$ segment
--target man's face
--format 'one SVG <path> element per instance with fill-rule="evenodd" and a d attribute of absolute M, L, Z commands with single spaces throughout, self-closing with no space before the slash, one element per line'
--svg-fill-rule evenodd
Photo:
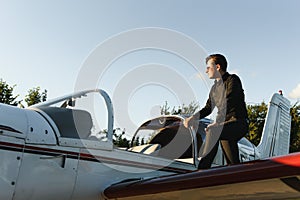
<path fill-rule="evenodd" d="M 210 79 L 214 79 L 220 76 L 218 76 L 219 73 L 217 69 L 217 67 L 212 59 L 210 59 L 209 61 L 208 59 L 207 65 L 206 72 L 208 76 Z"/>

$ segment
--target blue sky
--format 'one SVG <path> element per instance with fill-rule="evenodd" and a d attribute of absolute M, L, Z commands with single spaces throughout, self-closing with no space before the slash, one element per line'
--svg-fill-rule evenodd
<path fill-rule="evenodd" d="M 294 104 L 300 97 L 300 71 L 298 60 L 300 53 L 300 36 L 299 14 L 300 1 L 296 0 L 283 1 L 279 0 L 226 1 L 176 0 L 97 0 L 82 1 L 76 0 L 0 0 L 0 60 L 1 78 L 11 85 L 16 84 L 15 92 L 23 98 L 30 88 L 39 86 L 43 89 L 47 89 L 49 98 L 53 98 L 73 91 L 78 77 L 82 67 L 93 51 L 107 40 L 127 31 L 152 27 L 165 29 L 173 31 L 192 39 L 208 53 L 223 53 L 229 61 L 228 71 L 239 75 L 243 82 L 247 103 L 254 103 L 267 102 L 272 94 L 280 89 Z M 195 99 L 191 99 L 203 105 L 207 97 L 208 90 L 203 82 L 197 75 L 197 71 L 180 57 L 157 49 L 144 49 L 120 56 L 108 68 L 98 82 L 100 86 L 113 96 L 118 85 L 131 72 L 146 65 L 164 66 L 173 72 L 165 79 L 172 80 L 172 73 L 181 75 L 196 95 Z M 177 94 L 164 83 L 136 85 L 136 90 L 132 91 L 128 97 L 128 115 L 137 124 L 151 116 L 156 112 L 158 106 L 167 101 L 176 106 L 186 102 L 180 100 L 182 94 Z M 203 73 L 205 69 L 203 57 L 199 55 L 198 70 Z M 116 104 L 120 99 L 113 99 Z"/>

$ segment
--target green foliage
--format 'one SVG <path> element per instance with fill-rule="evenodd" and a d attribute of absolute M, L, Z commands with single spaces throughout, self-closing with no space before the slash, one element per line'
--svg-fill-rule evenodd
<path fill-rule="evenodd" d="M 166 100 L 164 105 L 160 107 L 161 109 L 160 113 L 162 114 L 160 115 L 169 115 L 170 113 L 169 109 L 171 108 L 169 107 L 167 102 Z"/>
<path fill-rule="evenodd" d="M 291 130 L 290 147 L 290 152 L 296 152 L 300 151 L 300 106 L 297 101 L 297 103 L 294 104 L 291 109 L 291 116 L 292 120 L 291 125 Z"/>
<path fill-rule="evenodd" d="M 198 103 L 197 103 L 193 101 L 188 105 L 183 104 L 176 109 L 175 106 L 170 111 L 170 107 L 167 102 L 167 100 L 163 106 L 161 106 L 161 115 L 186 115 L 195 113 L 196 110 L 200 108 L 199 107 Z"/>
<path fill-rule="evenodd" d="M 140 138 L 138 137 L 136 137 L 132 143 L 131 146 L 137 146 L 141 145 Z"/>
<path fill-rule="evenodd" d="M 113 144 L 117 146 L 118 147 L 124 147 L 129 148 L 130 144 L 130 141 L 128 140 L 124 137 L 125 133 L 125 130 L 123 129 L 120 134 L 116 133 L 120 131 L 120 128 L 117 128 L 113 130 Z"/>
<path fill-rule="evenodd" d="M 16 85 L 10 86 L 4 81 L 1 78 L 0 81 L 0 103 L 2 103 L 16 106 L 17 105 L 22 101 L 16 101 L 19 95 L 14 96 L 13 93 L 13 91 Z"/>
<path fill-rule="evenodd" d="M 40 91 L 40 87 L 36 87 L 36 88 L 31 89 L 28 91 L 28 95 L 26 95 L 25 100 L 25 101 L 27 104 L 29 106 L 42 102 L 46 101 L 47 97 L 47 90 L 44 90 L 41 94 Z"/>
<path fill-rule="evenodd" d="M 264 102 L 260 103 L 262 104 L 251 105 L 247 105 L 247 109 L 249 120 L 249 134 L 247 137 L 253 144 L 258 145 L 260 141 L 264 125 L 267 112 L 267 104 Z"/>
<path fill-rule="evenodd" d="M 2 103 L 16 106 L 16 105 L 20 104 L 23 108 L 25 106 L 21 105 L 21 103 L 22 100 L 18 101 L 15 100 L 20 96 L 18 95 L 14 96 L 13 94 L 14 88 L 15 90 L 16 85 L 10 86 L 4 81 L 1 78 L 0 81 L 0 103 Z M 40 92 L 40 87 L 36 87 L 34 88 L 29 90 L 27 95 L 25 97 L 25 102 L 26 102 L 28 106 L 45 101 L 46 101 L 47 97 L 47 90 L 45 90 L 42 92 Z"/>
<path fill-rule="evenodd" d="M 119 128 L 117 128 L 113 129 L 113 144 L 118 147 L 122 147 L 129 148 L 130 144 L 130 141 L 124 137 L 126 132 L 125 133 L 125 129 L 124 128 L 121 132 L 121 129 Z M 102 130 L 100 134 L 103 134 L 103 138 L 107 137 L 108 132 L 107 129 L 103 129 L 105 130 Z"/>

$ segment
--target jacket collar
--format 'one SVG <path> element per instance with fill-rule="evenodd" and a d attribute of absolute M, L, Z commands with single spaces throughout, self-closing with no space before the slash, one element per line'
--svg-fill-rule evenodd
<path fill-rule="evenodd" d="M 219 80 L 219 84 L 223 82 L 224 83 L 230 75 L 228 72 L 225 72 L 225 74 L 223 74 L 222 79 L 222 81 L 220 81 Z M 214 82 L 216 85 L 218 82 L 216 79 Z"/>
<path fill-rule="evenodd" d="M 230 73 L 226 72 L 225 73 L 222 77 L 223 82 L 226 81 L 229 76 L 229 74 Z"/>

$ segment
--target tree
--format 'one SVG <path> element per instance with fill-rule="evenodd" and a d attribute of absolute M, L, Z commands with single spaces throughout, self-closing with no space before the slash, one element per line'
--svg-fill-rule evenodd
<path fill-rule="evenodd" d="M 129 148 L 130 144 L 130 141 L 124 137 L 126 132 L 125 133 L 125 129 L 124 128 L 121 132 L 121 130 L 120 128 L 117 128 L 113 129 L 113 144 L 118 147 L 124 147 Z M 108 130 L 107 129 L 103 129 L 100 133 L 97 134 L 99 134 L 98 137 L 103 138 L 101 139 L 106 138 L 107 138 L 108 134 Z"/>
<path fill-rule="evenodd" d="M 41 94 L 40 91 L 40 87 L 36 87 L 32 89 L 31 88 L 28 92 L 28 95 L 26 95 L 25 100 L 25 101 L 27 104 L 29 106 L 42 102 L 46 101 L 47 97 L 47 90 L 44 90 Z"/>
<path fill-rule="evenodd" d="M 171 108 L 168 106 L 168 102 L 166 100 L 164 105 L 160 107 L 161 111 L 160 110 L 161 115 L 169 115 L 170 113 L 169 109 Z"/>
<path fill-rule="evenodd" d="M 246 136 L 253 144 L 258 145 L 260 141 L 264 125 L 267 112 L 267 104 L 264 102 L 260 103 L 262 104 L 251 105 L 247 105 L 247 109 L 249 120 L 249 134 Z"/>
<path fill-rule="evenodd" d="M 164 102 L 166 103 L 162 106 L 161 107 L 161 115 L 188 115 L 193 114 L 198 108 L 199 110 L 199 104 L 194 101 L 193 101 L 189 104 L 188 105 L 182 104 L 182 106 L 178 106 L 178 107 L 176 110 L 175 105 L 170 112 L 170 105 L 169 107 L 167 101 Z"/>
<path fill-rule="evenodd" d="M 292 120 L 291 125 L 291 130 L 290 147 L 290 152 L 296 152 L 300 151 L 300 106 L 297 101 L 297 103 L 294 104 L 291 109 L 291 116 Z"/>
<path fill-rule="evenodd" d="M 0 81 L 0 103 L 2 103 L 16 106 L 17 105 L 22 101 L 16 101 L 19 95 L 14 96 L 13 93 L 13 91 L 16 85 L 10 86 L 4 81 L 1 78 Z"/>
<path fill-rule="evenodd" d="M 124 147 L 129 148 L 130 144 L 130 141 L 128 140 L 124 137 L 125 133 L 125 129 L 124 128 L 120 134 L 116 133 L 121 130 L 119 129 L 121 128 L 117 128 L 113 130 L 113 136 L 114 136 L 113 140 L 113 144 L 119 147 Z"/>

